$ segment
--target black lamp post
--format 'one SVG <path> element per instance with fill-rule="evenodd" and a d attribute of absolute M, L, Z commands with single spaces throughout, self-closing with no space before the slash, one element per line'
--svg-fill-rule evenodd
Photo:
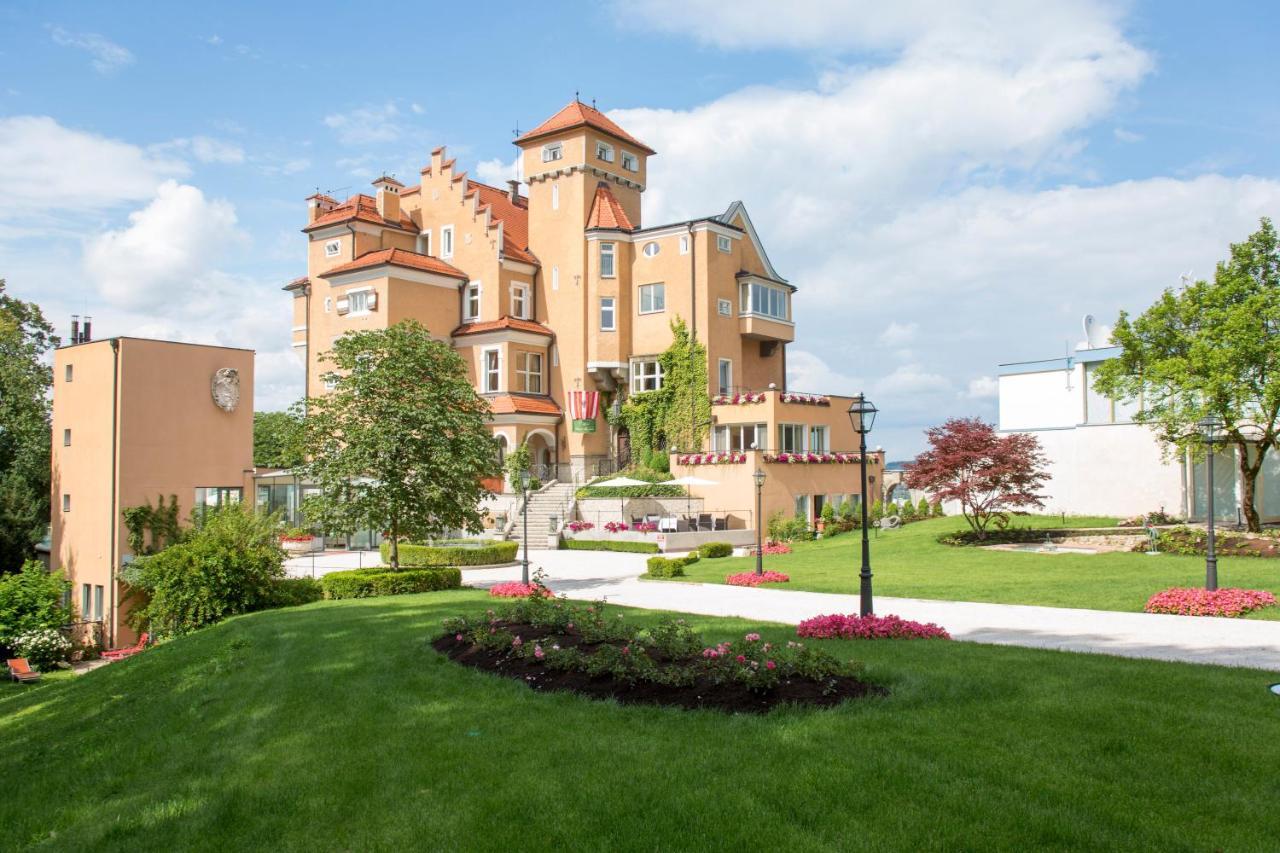
<path fill-rule="evenodd" d="M 762 491 L 766 475 L 763 469 L 757 468 L 753 475 L 756 489 L 756 516 L 757 544 L 755 574 L 763 575 L 762 554 L 762 529 L 763 525 L 762 508 Z"/>
<path fill-rule="evenodd" d="M 1206 552 L 1206 590 L 1213 591 L 1218 588 L 1215 531 L 1214 485 L 1214 465 L 1215 445 L 1222 441 L 1221 433 L 1224 426 L 1223 420 L 1215 415 L 1207 415 L 1198 422 L 1200 437 L 1208 448 L 1206 466 L 1207 547 Z"/>
<path fill-rule="evenodd" d="M 872 575 L 870 565 L 870 556 L 867 501 L 868 494 L 866 464 L 866 436 L 871 431 L 878 409 L 861 394 L 854 401 L 848 411 L 854 429 L 859 435 L 859 461 L 862 547 L 860 581 L 860 615 L 864 617 L 873 614 L 872 583 Z"/>
<path fill-rule="evenodd" d="M 530 474 L 527 469 L 520 472 L 520 481 L 523 503 L 522 519 L 523 523 L 522 577 L 522 582 L 527 586 L 529 582 L 529 556 L 528 533 L 528 490 L 530 483 Z"/>

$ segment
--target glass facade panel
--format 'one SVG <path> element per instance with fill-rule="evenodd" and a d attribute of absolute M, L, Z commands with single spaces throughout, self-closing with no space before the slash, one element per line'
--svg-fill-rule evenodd
<path fill-rule="evenodd" d="M 1215 517 L 1219 520 L 1234 522 L 1238 515 L 1238 501 L 1236 495 L 1236 484 L 1238 473 L 1234 450 L 1215 454 L 1214 463 L 1214 487 Z M 1200 519 L 1206 518 L 1207 504 L 1205 487 L 1206 481 L 1206 464 L 1202 459 L 1193 465 L 1193 517 Z"/>

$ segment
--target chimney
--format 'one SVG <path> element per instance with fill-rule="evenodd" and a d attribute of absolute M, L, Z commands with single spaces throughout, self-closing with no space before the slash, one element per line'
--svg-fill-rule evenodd
<path fill-rule="evenodd" d="M 385 175 L 372 183 L 376 190 L 376 201 L 378 213 L 384 219 L 399 223 L 401 216 L 399 192 L 404 186 L 394 178 Z"/>
<path fill-rule="evenodd" d="M 325 194 L 321 193 L 318 191 L 307 199 L 308 207 L 308 224 L 313 223 L 321 216 L 333 209 L 336 205 L 336 201 L 332 198 Z"/>
<path fill-rule="evenodd" d="M 88 342 L 92 340 L 91 331 L 91 324 L 92 318 L 89 316 L 85 316 L 82 331 L 82 342 Z"/>
<path fill-rule="evenodd" d="M 71 343 L 76 344 L 80 342 L 79 336 L 80 334 L 79 330 L 80 324 L 78 315 L 72 315 L 71 324 Z"/>
<path fill-rule="evenodd" d="M 517 180 L 509 180 L 508 182 L 510 199 L 513 204 L 518 203 L 520 193 L 519 192 L 520 182 Z"/>

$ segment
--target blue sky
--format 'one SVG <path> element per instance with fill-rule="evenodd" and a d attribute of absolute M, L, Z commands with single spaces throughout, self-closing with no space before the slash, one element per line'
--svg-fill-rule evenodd
<path fill-rule="evenodd" d="M 380 21 L 339 3 L 191 5 L 10 2 L 0 9 L 0 270 L 13 294 L 40 302 L 59 325 L 74 311 L 94 314 L 99 334 L 148 334 L 257 348 L 259 408 L 282 406 L 300 391 L 301 372 L 288 350 L 288 304 L 278 285 L 303 271 L 303 198 L 317 187 L 356 193 L 383 169 L 411 179 L 439 143 L 482 178 L 498 180 L 511 174 L 513 128 L 530 128 L 580 92 L 658 150 L 645 198 L 646 223 L 716 211 L 744 199 L 779 270 L 799 286 L 792 386 L 831 393 L 866 390 L 884 409 L 877 439 L 897 458 L 919 450 L 921 428 L 956 414 L 996 415 L 992 379 L 1000 362 L 1058 355 L 1080 337 L 1079 317 L 1088 311 L 1109 323 L 1121 307 L 1139 310 L 1186 270 L 1201 275 L 1280 204 L 1280 109 L 1273 94 L 1280 7 L 1267 3 L 1191 3 L 1016 2 L 791 2 L 781 18 L 764 1 L 641 0 L 617 4 L 488 4 L 475 10 L 399 7 Z"/>

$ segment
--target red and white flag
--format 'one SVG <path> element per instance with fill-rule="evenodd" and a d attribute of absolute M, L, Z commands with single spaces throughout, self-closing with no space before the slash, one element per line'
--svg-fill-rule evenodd
<path fill-rule="evenodd" d="M 575 420 L 595 420 L 599 412 L 599 391 L 568 391 L 568 401 L 571 418 Z"/>

